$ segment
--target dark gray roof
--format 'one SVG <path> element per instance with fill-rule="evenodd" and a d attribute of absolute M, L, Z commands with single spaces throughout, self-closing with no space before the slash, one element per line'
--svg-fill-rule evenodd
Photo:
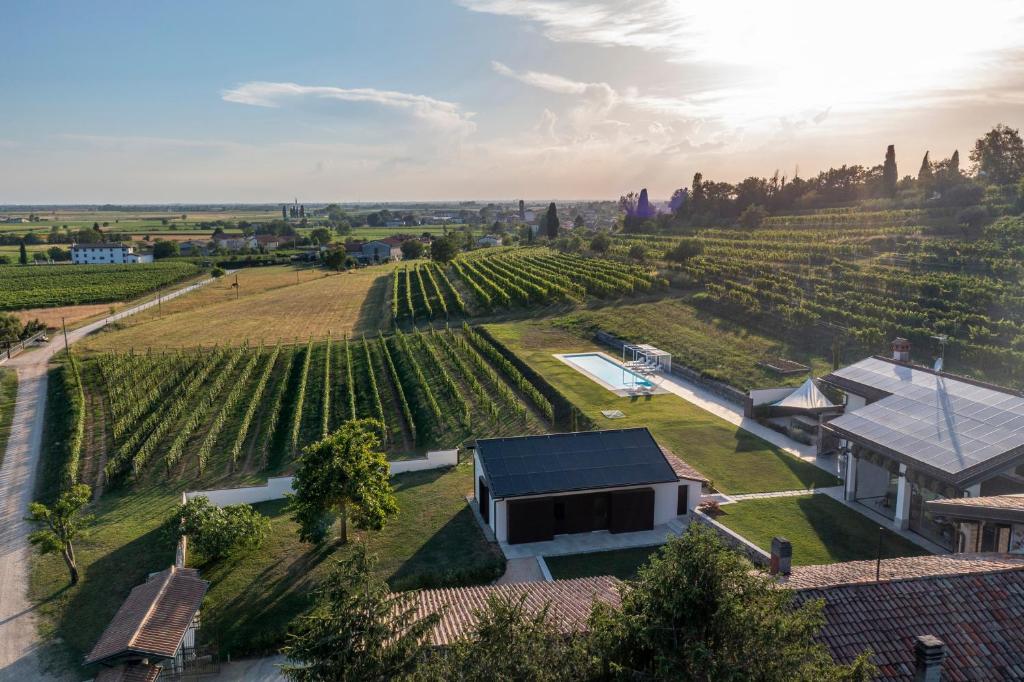
<path fill-rule="evenodd" d="M 118 242 L 99 242 L 95 243 L 77 243 L 72 245 L 72 249 L 105 249 L 128 248 L 130 245 Z"/>
<path fill-rule="evenodd" d="M 492 496 L 498 498 L 678 481 L 678 477 L 647 428 L 627 429 L 477 440 L 477 454 L 489 482 Z"/>
<path fill-rule="evenodd" d="M 1024 454 L 1024 399 L 1011 392 L 879 358 L 870 358 L 832 373 L 826 380 L 836 384 L 863 386 L 885 396 L 873 403 L 832 420 L 826 426 L 841 436 L 862 442 L 905 463 L 917 465 L 954 484 L 964 485 Z"/>

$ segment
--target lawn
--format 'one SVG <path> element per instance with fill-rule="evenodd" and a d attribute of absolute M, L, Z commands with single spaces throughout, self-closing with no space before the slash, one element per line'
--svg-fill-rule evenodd
<path fill-rule="evenodd" d="M 832 486 L 840 483 L 835 477 L 788 454 L 756 436 L 729 423 L 674 395 L 668 394 L 642 397 L 619 397 L 554 357 L 554 353 L 607 350 L 544 322 L 522 322 L 487 326 L 488 330 L 542 375 L 603 429 L 647 426 L 657 440 L 708 477 L 719 491 L 737 494 Z M 601 410 L 621 409 L 626 418 L 611 420 L 602 416 Z"/>
<path fill-rule="evenodd" d="M 17 376 L 14 370 L 0 367 L 0 465 L 2 465 L 12 424 L 17 388 Z"/>
<path fill-rule="evenodd" d="M 472 487 L 472 466 L 467 462 L 453 469 L 404 474 L 393 479 L 400 508 L 400 515 L 379 532 L 350 533 L 350 545 L 318 548 L 298 542 L 295 525 L 284 511 L 284 501 L 261 504 L 257 507 L 272 519 L 272 532 L 265 545 L 253 553 L 201 568 L 203 577 L 212 583 L 203 610 L 203 639 L 217 642 L 222 656 L 277 650 L 289 621 L 310 606 L 310 590 L 336 559 L 346 556 L 355 542 L 364 542 L 380 559 L 376 572 L 399 590 L 420 586 L 488 582 L 503 572 L 503 559 L 484 538 L 464 499 Z M 97 639 L 132 587 L 144 581 L 148 573 L 166 568 L 173 560 L 173 547 L 162 539 L 159 528 L 180 501 L 180 491 L 165 485 L 108 493 L 95 505 L 96 525 L 76 548 L 83 579 L 77 587 L 68 589 L 65 566 L 58 556 L 33 557 L 31 595 L 39 610 L 41 631 L 50 642 L 45 658 L 57 665 L 76 665 Z"/>
<path fill-rule="evenodd" d="M 784 377 L 758 366 L 757 362 L 769 357 L 781 357 L 812 366 L 816 376 L 831 370 L 830 360 L 778 340 L 753 332 L 731 321 L 713 316 L 679 299 L 668 299 L 655 302 L 583 310 L 555 320 L 554 324 L 589 340 L 599 329 L 633 342 L 649 343 L 672 353 L 674 361 L 744 390 L 773 386 L 798 385 L 807 379 L 807 374 Z"/>
<path fill-rule="evenodd" d="M 661 547 L 656 546 L 625 549 L 594 553 L 546 557 L 544 559 L 554 579 L 569 579 L 595 576 L 610 575 L 623 579 L 635 578 L 639 567 L 645 564 Z"/>
<path fill-rule="evenodd" d="M 288 266 L 239 269 L 237 299 L 233 275 L 224 277 L 217 283 L 134 316 L 117 325 L 115 329 L 103 332 L 83 341 L 80 346 L 83 350 L 118 350 L 222 344 L 258 343 L 262 340 L 269 344 L 281 338 L 288 340 L 318 338 L 375 332 L 390 319 L 386 296 L 391 265 L 364 268 L 343 273 L 331 273 L 318 269 L 298 269 Z"/>
<path fill-rule="evenodd" d="M 722 506 L 717 521 L 742 535 L 766 551 L 770 551 L 771 540 L 775 536 L 783 536 L 793 544 L 793 565 L 813 565 L 876 558 L 880 526 L 867 518 L 824 494 L 750 500 Z M 927 554 L 923 549 L 887 529 L 882 531 L 882 557 L 886 558 Z"/>

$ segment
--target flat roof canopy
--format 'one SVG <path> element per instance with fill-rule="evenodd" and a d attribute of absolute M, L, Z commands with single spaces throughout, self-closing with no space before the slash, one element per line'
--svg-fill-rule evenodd
<path fill-rule="evenodd" d="M 648 344 L 624 344 L 625 349 L 655 357 L 662 357 L 669 356 L 672 354 Z"/>
<path fill-rule="evenodd" d="M 879 358 L 869 358 L 825 376 L 824 381 L 854 392 L 861 386 L 883 397 L 867 406 L 845 414 L 829 422 L 825 427 L 841 437 L 861 442 L 885 454 L 925 467 L 949 482 L 959 485 L 967 485 L 978 477 L 1010 465 L 1017 457 L 1024 457 L 1024 399 L 1013 393 Z"/>

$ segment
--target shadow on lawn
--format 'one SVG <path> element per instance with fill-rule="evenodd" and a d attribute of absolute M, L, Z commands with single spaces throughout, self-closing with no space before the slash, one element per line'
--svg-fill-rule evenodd
<path fill-rule="evenodd" d="M 386 306 L 387 291 L 391 280 L 391 271 L 387 274 L 383 274 L 375 278 L 362 302 L 356 321 L 353 327 L 353 335 L 378 332 L 383 325 Z M 346 277 L 347 273 L 339 276 Z"/>
<path fill-rule="evenodd" d="M 824 495 L 813 495 L 796 499 L 797 503 L 809 526 L 828 551 L 831 560 L 837 562 L 876 559 L 879 551 L 879 527 L 877 523 Z M 881 530 L 881 559 L 927 554 L 927 552 L 887 529 Z M 794 560 L 799 561 L 797 547 L 794 543 Z"/>
<path fill-rule="evenodd" d="M 764 458 L 773 458 L 790 471 L 801 483 L 805 487 L 810 488 L 835 486 L 841 484 L 839 479 L 814 465 L 787 453 L 757 436 L 741 428 L 737 428 L 734 433 L 736 443 L 734 451 L 738 453 L 763 453 Z"/>

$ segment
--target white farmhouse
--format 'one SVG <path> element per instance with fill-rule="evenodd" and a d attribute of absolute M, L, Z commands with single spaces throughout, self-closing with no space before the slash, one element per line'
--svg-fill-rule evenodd
<path fill-rule="evenodd" d="M 151 254 L 138 254 L 134 252 L 134 247 L 121 243 L 92 243 L 90 244 L 73 244 L 71 248 L 71 259 L 73 264 L 129 264 L 148 263 L 153 261 Z"/>

